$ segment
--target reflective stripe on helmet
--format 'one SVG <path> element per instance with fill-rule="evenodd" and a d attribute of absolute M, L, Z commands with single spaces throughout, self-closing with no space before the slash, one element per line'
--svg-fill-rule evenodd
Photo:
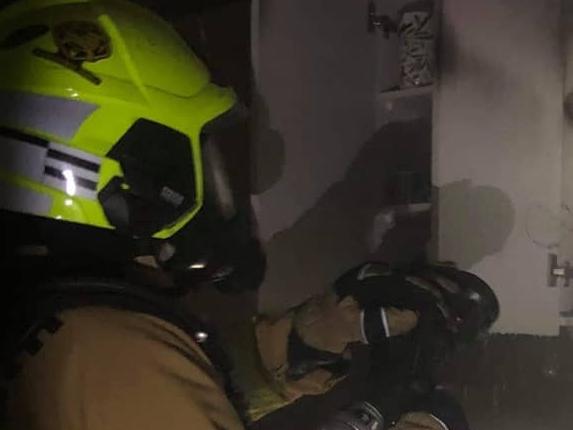
<path fill-rule="evenodd" d="M 50 142 L 48 156 L 56 159 L 60 158 L 69 161 L 73 164 L 77 165 L 88 170 L 98 172 L 101 162 L 101 158 L 92 154 L 72 147 L 60 144 L 54 142 Z"/>
<path fill-rule="evenodd" d="M 2 123 L 12 127 L 36 130 L 68 140 L 72 138 L 89 115 L 93 112 L 98 106 L 80 101 L 42 95 L 14 92 L 0 91 L 0 110 L 2 114 Z"/>
<path fill-rule="evenodd" d="M 90 181 L 77 176 L 74 173 L 71 169 L 60 170 L 48 167 L 46 167 L 44 173 L 43 183 L 47 185 L 60 190 L 72 197 L 74 196 L 78 196 L 93 200 L 97 200 L 97 194 L 96 190 L 97 186 L 97 182 Z"/>
<path fill-rule="evenodd" d="M 99 178 L 99 172 L 102 160 L 98 157 L 80 150 L 7 129 L 0 129 L 0 168 L 6 171 L 39 183 L 47 185 L 60 190 L 71 196 L 79 196 L 94 200 L 98 199 L 96 191 Z"/>
<path fill-rule="evenodd" d="M 76 195 L 94 200 L 97 200 L 97 186 L 99 179 L 99 172 L 102 160 L 98 157 L 83 151 L 52 142 L 50 142 L 48 148 L 45 164 L 43 182 L 48 185 L 52 186 L 61 190 L 72 196 Z"/>

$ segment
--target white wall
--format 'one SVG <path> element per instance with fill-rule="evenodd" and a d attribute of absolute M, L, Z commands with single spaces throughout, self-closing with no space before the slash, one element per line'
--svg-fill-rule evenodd
<path fill-rule="evenodd" d="M 563 27 L 562 25 L 563 39 L 565 73 L 564 93 L 566 101 L 565 109 L 567 113 L 564 123 L 563 171 L 563 199 L 564 207 L 573 210 L 573 3 L 569 0 L 562 0 L 563 8 Z M 573 263 L 573 213 L 569 210 L 563 210 L 561 219 L 565 222 L 562 223 L 562 240 L 560 252 L 562 261 L 568 261 Z M 572 288 L 562 289 L 562 295 L 560 303 L 562 311 L 569 311 L 573 310 L 573 287 Z"/>
<path fill-rule="evenodd" d="M 254 57 L 256 62 L 257 87 L 259 91 L 255 146 L 255 182 L 259 182 L 261 189 L 255 198 L 263 238 L 267 238 L 293 224 L 335 182 L 341 178 L 359 149 L 374 132 L 374 115 L 373 104 L 375 79 L 374 35 L 367 33 L 367 0 L 264 0 L 259 3 L 259 27 L 256 31 L 258 51 Z"/>
<path fill-rule="evenodd" d="M 553 217 L 559 216 L 561 200 L 561 166 L 563 127 L 563 73 L 559 30 L 561 1 L 557 0 L 444 0 L 441 82 L 435 104 L 434 135 L 434 181 L 440 190 L 438 243 L 440 258 L 459 261 L 463 267 L 473 270 L 492 284 L 498 293 L 502 308 L 498 331 L 538 334 L 556 334 L 558 327 L 558 290 L 547 288 L 547 244 L 554 242 Z"/>

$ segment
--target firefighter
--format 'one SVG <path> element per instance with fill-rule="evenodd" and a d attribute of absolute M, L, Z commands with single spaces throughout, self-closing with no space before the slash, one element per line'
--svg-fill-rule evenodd
<path fill-rule="evenodd" d="M 2 360 L 6 378 L 6 418 L 10 429 L 80 429 L 151 428 L 242 429 L 250 422 L 305 395 L 325 393 L 346 375 L 350 345 L 359 342 L 388 347 L 390 339 L 409 338 L 428 325 L 454 342 L 489 326 L 496 317 L 481 311 L 495 302 L 483 289 L 467 287 L 481 282 L 462 271 L 396 274 L 411 295 L 402 297 L 379 265 L 366 265 L 344 276 L 333 290 L 277 317 L 262 316 L 238 328 L 224 344 L 205 324 L 190 315 L 168 289 L 182 280 L 190 284 L 216 283 L 232 289 L 257 287 L 265 268 L 249 217 L 239 211 L 216 149 L 217 132 L 242 111 L 232 90 L 211 83 L 208 71 L 167 24 L 141 7 L 122 1 L 20 0 L 0 11 L 0 213 L 5 236 L 1 267 L 7 279 L 5 302 Z M 393 415 L 400 430 L 449 425 L 419 401 L 435 389 L 419 394 L 397 388 L 379 404 L 380 392 L 357 408 L 373 413 L 372 426 Z M 248 249 L 253 258 L 234 257 L 226 245 L 239 225 L 238 249 Z M 391 398 L 400 399 L 400 407 L 387 408 Z M 368 286 L 374 278 L 383 288 Z M 349 420 L 337 417 L 334 426 Z M 401 401 L 416 396 L 416 403 Z"/>

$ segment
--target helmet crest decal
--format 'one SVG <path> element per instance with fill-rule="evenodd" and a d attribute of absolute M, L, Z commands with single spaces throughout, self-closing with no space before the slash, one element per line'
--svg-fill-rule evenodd
<path fill-rule="evenodd" d="M 34 54 L 45 59 L 55 62 L 77 73 L 91 82 L 97 85 L 101 83 L 101 79 L 91 72 L 82 67 L 84 62 L 95 62 L 111 57 L 111 42 L 109 37 L 101 27 L 96 23 L 88 21 L 68 21 L 56 25 L 52 30 L 54 41 L 59 50 L 55 53 L 49 52 L 39 48 L 34 49 Z"/>

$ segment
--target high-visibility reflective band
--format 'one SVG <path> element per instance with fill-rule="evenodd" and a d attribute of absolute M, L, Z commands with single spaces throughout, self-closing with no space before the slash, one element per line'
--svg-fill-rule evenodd
<path fill-rule="evenodd" d="M 59 159 L 92 171 L 99 172 L 99 168 L 101 163 L 101 158 L 90 153 L 71 147 L 53 142 L 49 142 L 49 151 L 48 156 L 55 159 Z"/>
<path fill-rule="evenodd" d="M 438 422 L 438 423 L 443 429 L 444 430 L 449 430 L 449 427 L 441 420 L 434 415 L 432 414 L 430 414 L 430 415 L 434 420 Z"/>
<path fill-rule="evenodd" d="M 363 309 L 360 314 L 360 328 L 361 332 L 362 342 L 363 343 L 367 345 L 369 344 L 369 342 L 365 332 L 364 320 L 365 316 L 365 312 Z"/>
<path fill-rule="evenodd" d="M 36 130 L 63 138 L 67 140 L 72 138 L 89 115 L 97 109 L 96 105 L 74 100 L 57 97 L 23 93 L 19 92 L 0 91 L 0 110 L 2 114 L 2 122 L 17 128 L 21 127 Z"/>
<path fill-rule="evenodd" d="M 388 321 L 386 312 L 384 308 L 382 306 L 380 309 L 382 323 L 383 323 L 384 330 L 386 334 L 386 337 L 390 337 L 391 335 Z"/>
<path fill-rule="evenodd" d="M 372 265 L 369 263 L 367 263 L 361 268 L 357 276 L 357 280 L 363 280 L 370 276 L 369 271 Z"/>
<path fill-rule="evenodd" d="M 52 198 L 48 195 L 37 192 L 33 190 L 23 188 L 10 184 L 3 183 L 2 186 L 2 191 L 0 194 L 0 208 L 7 210 L 34 215 L 46 216 L 51 209 L 52 203 Z"/>
<path fill-rule="evenodd" d="M 89 180 L 84 179 L 75 175 L 71 169 L 66 169 L 61 171 L 47 166 L 45 169 L 44 174 L 43 183 L 52 187 L 59 189 L 72 197 L 75 196 L 79 196 L 93 200 L 97 200 L 97 195 L 96 191 L 97 183 Z"/>
<path fill-rule="evenodd" d="M 27 135 L 7 129 L 0 128 L 0 168 L 13 173 L 58 189 L 71 196 L 80 196 L 94 200 L 98 198 L 96 191 L 99 178 L 99 172 L 101 164 L 101 158 L 89 153 L 57 143 L 45 141 L 36 137 Z"/>
<path fill-rule="evenodd" d="M 362 266 L 357 275 L 356 280 L 364 280 L 373 277 L 388 275 L 389 271 L 385 267 L 378 264 L 368 263 Z"/>
<path fill-rule="evenodd" d="M 360 326 L 362 339 L 363 343 L 370 344 L 377 344 L 386 338 L 390 337 L 390 331 L 387 318 L 386 313 L 383 307 L 377 308 L 369 308 L 362 311 L 360 317 Z"/>
<path fill-rule="evenodd" d="M 47 168 L 51 168 L 62 172 L 66 170 L 71 170 L 74 174 L 74 176 L 78 177 L 97 183 L 99 178 L 99 173 L 95 172 L 78 167 L 75 165 L 71 164 L 55 159 L 49 157 L 46 157 L 45 166 Z"/>
<path fill-rule="evenodd" d="M 50 141 L 48 148 L 45 164 L 43 182 L 61 190 L 71 196 L 76 195 L 95 200 L 98 197 L 96 191 L 99 178 L 99 172 L 101 164 L 101 158 L 78 149 L 55 143 Z"/>

